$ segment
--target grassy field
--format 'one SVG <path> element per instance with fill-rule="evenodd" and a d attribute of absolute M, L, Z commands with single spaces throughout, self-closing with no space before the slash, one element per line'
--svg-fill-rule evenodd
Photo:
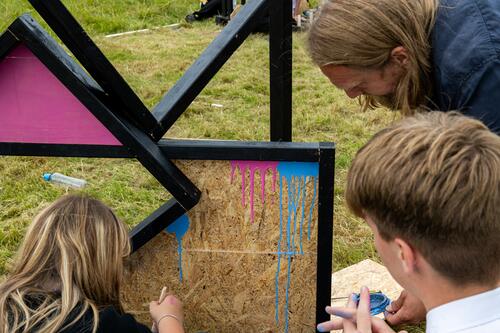
<path fill-rule="evenodd" d="M 105 34 L 161 26 L 178 22 L 198 5 L 198 0 L 65 0 L 67 6 L 148 107 L 153 107 L 219 32 L 221 28 L 210 21 L 191 25 L 183 23 L 180 29 L 159 29 L 146 33 L 106 39 Z M 111 205 L 122 219 L 132 226 L 139 222 L 169 197 L 161 186 L 137 162 L 125 160 L 0 157 L 0 267 L 0 276 L 7 272 L 8 266 L 27 226 L 39 209 L 66 191 L 42 182 L 41 175 L 45 172 L 57 171 L 86 179 L 90 185 L 85 191 Z M 355 152 L 375 132 L 393 120 L 395 115 L 383 109 L 362 113 L 357 102 L 346 98 L 343 93 L 335 89 L 310 61 L 306 53 L 304 33 L 294 33 L 293 58 L 293 141 L 304 142 L 331 141 L 337 143 L 335 203 L 334 269 L 338 270 L 367 258 L 377 259 L 368 227 L 348 212 L 343 201 L 346 172 Z M 175 137 L 253 140 L 266 141 L 269 137 L 269 91 L 268 46 L 267 35 L 252 35 L 209 84 L 166 136 Z M 8 0 L 0 3 L 0 32 L 19 14 L 29 12 L 47 27 L 26 1 Z M 223 104 L 223 108 L 212 108 L 211 103 Z M 410 329 L 412 333 L 422 329 Z"/>

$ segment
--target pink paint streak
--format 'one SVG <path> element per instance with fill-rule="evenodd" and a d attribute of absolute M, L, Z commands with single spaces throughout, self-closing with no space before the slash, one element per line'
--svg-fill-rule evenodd
<path fill-rule="evenodd" d="M 261 179 L 261 202 L 264 203 L 265 201 L 265 179 L 267 170 L 271 169 L 273 173 L 272 182 L 272 189 L 274 193 L 276 186 L 277 171 L 277 167 L 279 162 L 263 161 L 231 161 L 231 184 L 234 179 L 235 170 L 237 167 L 240 169 L 242 182 L 242 205 L 246 206 L 245 198 L 246 196 L 245 190 L 246 186 L 246 175 L 247 169 L 249 170 L 250 184 L 249 197 L 250 204 L 251 222 L 254 223 L 254 193 L 255 177 L 255 173 L 258 169 Z"/>
<path fill-rule="evenodd" d="M 83 144 L 120 146 L 121 144 L 95 117 L 33 54 L 27 47 L 20 45 L 4 58 L 0 63 L 0 142 L 40 143 L 55 144 Z"/>

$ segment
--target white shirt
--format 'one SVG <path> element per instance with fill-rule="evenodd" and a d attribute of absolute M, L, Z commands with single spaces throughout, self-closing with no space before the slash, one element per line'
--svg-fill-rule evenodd
<path fill-rule="evenodd" d="M 451 302 L 437 307 L 428 312 L 426 317 L 427 321 L 426 329 L 426 333 L 500 333 L 500 287 L 499 288 Z"/>

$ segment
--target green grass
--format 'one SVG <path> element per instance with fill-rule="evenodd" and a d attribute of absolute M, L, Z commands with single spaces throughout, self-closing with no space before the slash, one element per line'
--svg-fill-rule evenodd
<path fill-rule="evenodd" d="M 199 5 L 199 0 L 87 0 L 74 0 L 68 1 L 63 0 L 63 2 L 84 28 L 91 35 L 104 34 L 108 34 L 125 31 L 162 26 L 178 22 L 189 13 L 196 9 Z M 0 30 L 2 31 L 18 16 L 24 13 L 28 13 L 35 17 L 35 18 L 46 27 L 48 26 L 40 20 L 40 16 L 36 13 L 27 0 L 5 0 L 0 3 Z"/>
<path fill-rule="evenodd" d="M 192 24 L 183 24 L 178 30 L 160 29 L 145 33 L 114 38 L 104 38 L 109 33 L 161 26 L 178 22 L 198 5 L 198 0 L 67 0 L 63 1 L 148 107 L 154 106 L 221 30 L 212 21 Z M 111 205 L 121 218 L 132 226 L 140 221 L 170 196 L 136 161 L 121 160 L 0 157 L 0 268 L 0 276 L 5 273 L 28 224 L 41 208 L 62 194 L 64 190 L 43 182 L 40 176 L 45 172 L 56 171 L 87 179 L 90 185 L 85 191 Z M 342 92 L 336 90 L 310 61 L 305 50 L 305 34 L 295 32 L 293 50 L 293 141 L 308 142 L 329 141 L 337 143 L 335 192 L 334 253 L 334 269 L 338 270 L 367 258 L 378 260 L 369 228 L 347 211 L 343 199 L 346 173 L 355 152 L 377 131 L 393 120 L 395 116 L 384 109 L 361 113 L 357 102 L 347 99 Z M 267 35 L 252 35 L 200 94 L 167 135 L 173 137 L 250 140 L 269 141 L 269 64 Z M 29 11 L 39 22 L 43 22 L 32 10 L 26 0 L 8 0 L 0 3 L 0 31 L 4 30 L 16 16 Z M 222 104 L 223 108 L 210 107 L 212 103 Z M 424 330 L 411 328 L 410 333 Z"/>

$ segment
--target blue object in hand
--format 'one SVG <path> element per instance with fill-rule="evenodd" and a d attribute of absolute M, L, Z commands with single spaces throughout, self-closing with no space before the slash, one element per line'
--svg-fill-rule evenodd
<path fill-rule="evenodd" d="M 378 293 L 370 293 L 370 313 L 373 317 L 374 316 L 381 313 L 385 311 L 386 307 L 391 303 L 390 299 L 384 294 L 380 292 L 376 292 Z M 355 294 L 355 298 L 354 299 L 358 305 L 360 298 L 360 294 Z"/>

